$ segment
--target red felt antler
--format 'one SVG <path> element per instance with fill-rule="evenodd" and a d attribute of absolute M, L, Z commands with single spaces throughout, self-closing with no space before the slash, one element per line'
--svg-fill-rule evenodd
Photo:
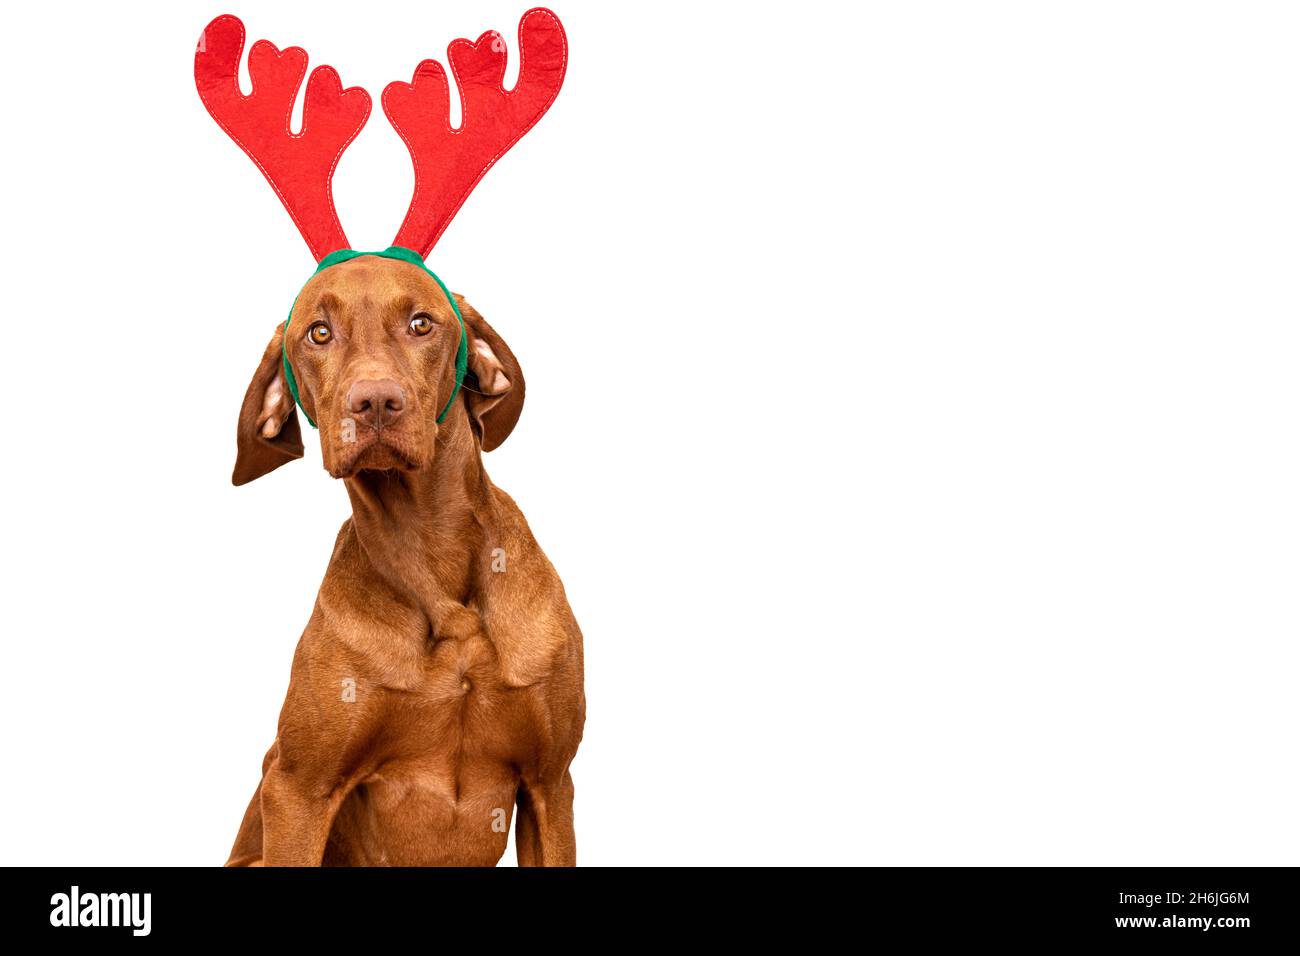
<path fill-rule="evenodd" d="M 560 91 L 567 65 L 567 44 L 562 24 L 551 11 L 538 7 L 525 13 L 519 24 L 520 71 L 516 86 L 508 92 L 503 89 L 507 52 L 503 38 L 493 30 L 483 34 L 475 44 L 460 38 L 448 46 L 448 60 L 455 75 L 462 106 L 461 128 L 450 127 L 448 84 L 442 66 L 429 59 L 418 65 L 411 83 L 393 82 L 384 89 L 382 100 L 387 117 L 408 146 L 415 169 L 415 187 L 410 207 L 394 242 L 426 257 L 471 191 L 491 166 L 542 117 Z"/>
<path fill-rule="evenodd" d="M 195 79 L 200 97 L 217 123 L 251 157 L 274 188 L 318 261 L 333 251 L 349 247 L 333 204 L 332 176 L 340 156 L 364 126 L 370 111 L 370 96 L 358 86 L 343 91 L 337 72 L 327 65 L 316 68 L 307 81 L 301 133 L 290 132 L 290 116 L 307 67 L 307 53 L 294 46 L 281 51 L 268 41 L 260 40 L 249 51 L 249 67 L 252 89 L 247 97 L 240 92 L 237 75 L 245 37 L 243 23 L 227 14 L 214 19 L 203 31 L 195 55 Z"/>

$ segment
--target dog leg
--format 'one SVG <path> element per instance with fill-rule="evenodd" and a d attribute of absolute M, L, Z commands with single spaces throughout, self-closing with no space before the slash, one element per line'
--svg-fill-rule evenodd
<path fill-rule="evenodd" d="M 573 808 L 574 785 L 567 768 L 560 779 L 551 783 L 523 780 L 517 794 L 516 845 L 519 866 L 576 866 L 576 840 L 574 831 Z"/>
<path fill-rule="evenodd" d="M 261 811 L 263 830 L 263 861 L 266 866 L 320 866 L 335 816 L 349 790 L 339 787 L 325 796 L 298 776 L 289 774 L 273 764 L 261 784 Z"/>
<path fill-rule="evenodd" d="M 261 807 L 261 786 L 260 781 L 247 809 L 228 859 L 226 866 L 233 867 L 260 865 L 263 849 L 263 833 Z"/>
<path fill-rule="evenodd" d="M 263 833 L 261 807 L 261 785 L 260 780 L 247 809 L 225 866 L 229 867 L 260 866 L 263 849 Z M 276 744 L 273 744 L 265 756 L 262 766 L 262 774 L 265 775 L 273 760 L 276 752 Z"/>

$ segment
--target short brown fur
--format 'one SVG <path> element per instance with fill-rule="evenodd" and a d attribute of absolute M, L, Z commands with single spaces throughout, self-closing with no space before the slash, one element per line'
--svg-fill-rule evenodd
<path fill-rule="evenodd" d="M 304 407 L 319 426 L 324 466 L 347 487 L 354 514 L 342 526 L 310 620 L 298 644 L 276 735 L 227 865 L 494 865 L 504 853 L 512 814 L 520 865 L 574 865 L 576 858 L 570 766 L 581 737 L 585 715 L 582 639 L 559 579 L 512 499 L 488 480 L 479 455 L 503 442 L 521 414 L 523 375 L 507 345 L 473 308 L 458 297 L 469 338 L 470 376 L 443 424 L 434 421 L 452 393 L 459 325 L 437 282 L 411 263 L 366 256 L 318 272 L 297 299 L 287 344 Z M 234 482 L 242 485 L 303 454 L 301 431 L 280 363 L 282 330 L 276 330 L 241 407 Z M 353 418 L 354 385 L 377 381 L 400 390 L 402 410 L 394 423 Z M 331 341 L 319 346 L 307 334 L 317 321 L 329 326 Z M 416 314 L 433 320 L 430 333 L 414 336 L 409 325 Z"/>

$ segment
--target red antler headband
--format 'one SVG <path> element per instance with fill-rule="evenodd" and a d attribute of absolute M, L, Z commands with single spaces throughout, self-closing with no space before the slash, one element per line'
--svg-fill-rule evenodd
<path fill-rule="evenodd" d="M 385 113 L 408 147 L 416 171 L 412 201 L 393 244 L 427 256 L 470 192 L 493 164 L 541 118 L 559 93 L 567 65 L 567 43 L 561 23 L 551 11 L 537 7 L 524 14 L 519 25 L 520 67 L 518 82 L 510 92 L 503 89 L 506 52 L 503 37 L 491 30 L 472 43 L 460 38 L 447 47 L 462 104 L 461 128 L 450 127 L 448 84 L 441 65 L 429 59 L 418 65 L 411 83 L 391 82 L 382 94 Z M 329 66 L 316 67 L 307 82 L 301 133 L 290 132 L 290 115 L 307 66 L 307 53 L 296 46 L 281 51 L 264 39 L 254 44 L 248 55 L 252 92 L 243 96 L 237 81 L 245 34 L 241 21 L 227 14 L 214 19 L 203 31 L 195 56 L 195 80 L 201 98 L 214 119 L 263 171 L 318 261 L 349 246 L 333 204 L 332 177 L 341 154 L 363 128 L 370 111 L 370 96 L 361 87 L 342 89 L 338 74 Z"/>

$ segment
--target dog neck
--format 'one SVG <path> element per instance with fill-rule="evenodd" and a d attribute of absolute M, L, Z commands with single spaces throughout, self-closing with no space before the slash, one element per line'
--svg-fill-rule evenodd
<path fill-rule="evenodd" d="M 375 574 L 424 611 L 435 628 L 448 614 L 465 608 L 483 559 L 489 513 L 489 481 L 482 465 L 478 446 L 463 410 L 439 428 L 432 463 L 412 471 L 362 471 L 345 480 L 353 511 L 352 528 L 366 559 Z"/>

